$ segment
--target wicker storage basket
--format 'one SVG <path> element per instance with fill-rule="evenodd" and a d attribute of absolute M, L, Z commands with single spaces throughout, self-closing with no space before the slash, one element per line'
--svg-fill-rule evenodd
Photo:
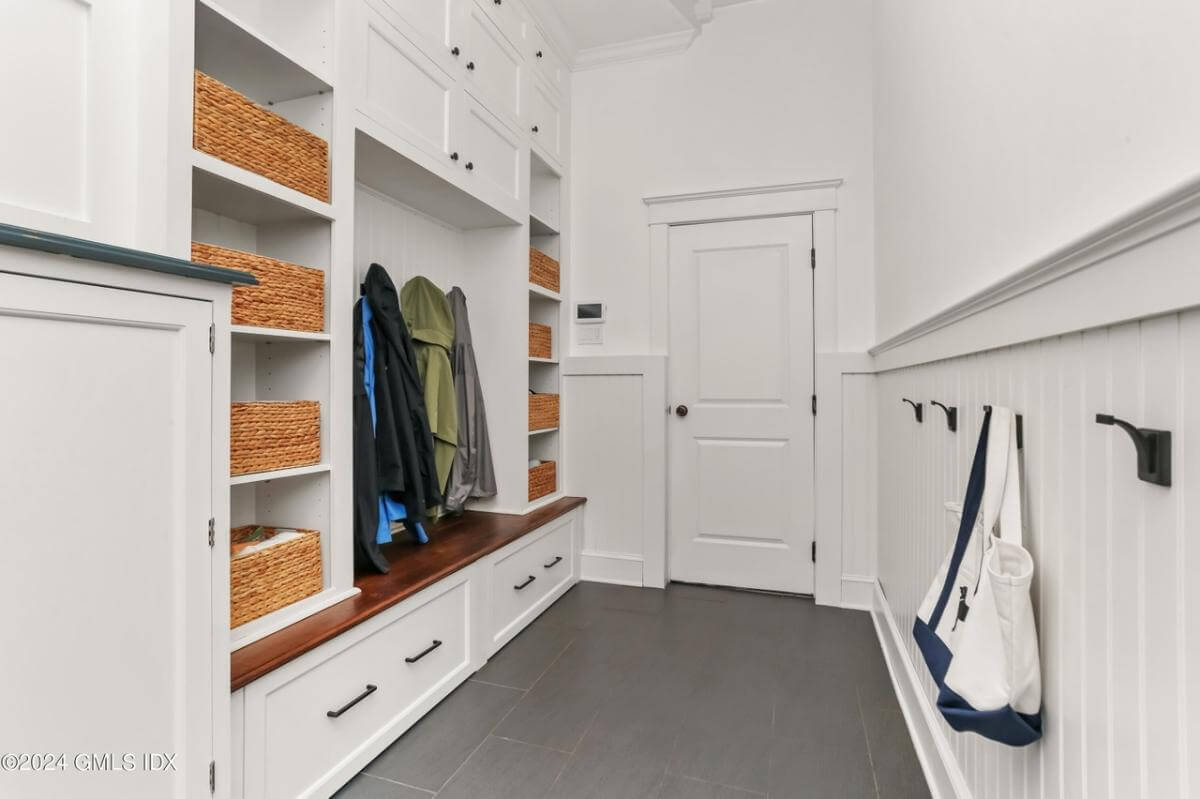
<path fill-rule="evenodd" d="M 325 202 L 330 200 L 328 145 L 326 141 L 280 116 L 258 106 L 244 95 L 201 72 L 195 71 L 193 148 Z"/>
<path fill-rule="evenodd" d="M 533 501 L 553 493 L 556 489 L 556 461 L 546 461 L 528 470 L 528 500 Z"/>
<path fill-rule="evenodd" d="M 320 427 L 320 403 L 313 401 L 294 402 L 237 402 L 232 404 L 230 440 L 230 474 L 235 475 L 268 471 L 317 464 L 321 454 Z"/>
<path fill-rule="evenodd" d="M 320 533 L 310 530 L 297 530 L 301 536 L 257 552 L 231 558 L 230 569 L 231 627 L 236 627 L 320 592 L 323 585 L 323 575 Z M 231 529 L 231 545 L 243 542 L 252 536 L 257 526 L 249 525 Z M 275 534 L 275 528 L 262 528 L 268 536 Z"/>
<path fill-rule="evenodd" d="M 559 262 L 548 255 L 536 249 L 530 248 L 530 258 L 529 281 L 533 283 L 556 293 L 560 292 L 560 269 Z"/>
<path fill-rule="evenodd" d="M 192 242 L 192 261 L 248 272 L 258 279 L 258 286 L 234 285 L 232 299 L 232 324 L 310 332 L 323 332 L 325 316 L 325 277 L 323 271 L 240 251 L 204 243 Z"/>
<path fill-rule="evenodd" d="M 547 359 L 552 358 L 552 334 L 550 326 L 534 323 L 529 323 L 529 357 Z"/>
<path fill-rule="evenodd" d="M 529 394 L 529 431 L 559 427 L 559 394 Z"/>

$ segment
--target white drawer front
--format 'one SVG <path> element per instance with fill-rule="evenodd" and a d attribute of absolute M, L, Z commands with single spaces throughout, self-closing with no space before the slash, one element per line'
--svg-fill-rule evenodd
<path fill-rule="evenodd" d="M 247 689 L 248 719 L 251 706 L 262 714 L 263 752 L 261 763 L 248 759 L 245 765 L 247 796 L 255 794 L 252 786 L 261 786 L 261 797 L 291 799 L 305 794 L 429 692 L 469 667 L 468 626 L 468 583 L 463 581 L 343 650 L 280 683 L 269 686 L 252 685 Z M 436 640 L 440 644 L 414 662 L 405 662 L 433 646 Z M 362 699 L 350 707 L 346 706 L 361 695 Z M 328 712 L 342 711 L 335 719 Z"/>
<path fill-rule="evenodd" d="M 471 7 L 467 21 L 467 42 L 463 55 L 467 71 L 467 87 L 494 112 L 515 122 L 522 117 L 521 75 L 522 61 L 519 52 L 511 46 L 487 16 L 476 7 Z"/>
<path fill-rule="evenodd" d="M 568 518 L 553 523 L 551 531 L 537 540 L 497 561 L 493 567 L 492 582 L 492 623 L 493 643 L 504 641 L 527 623 L 526 615 L 544 598 L 571 580 L 574 557 L 573 520 Z"/>
<path fill-rule="evenodd" d="M 546 155 L 561 165 L 562 159 L 561 133 L 562 129 L 560 105 L 557 98 L 541 79 L 533 80 L 531 110 L 531 141 Z"/>

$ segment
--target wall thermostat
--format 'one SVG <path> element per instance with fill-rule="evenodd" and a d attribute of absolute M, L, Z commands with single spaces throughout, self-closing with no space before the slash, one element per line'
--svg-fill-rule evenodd
<path fill-rule="evenodd" d="M 604 323 L 605 319 L 606 308 L 604 303 L 576 303 L 575 322 L 578 324 L 597 324 Z"/>

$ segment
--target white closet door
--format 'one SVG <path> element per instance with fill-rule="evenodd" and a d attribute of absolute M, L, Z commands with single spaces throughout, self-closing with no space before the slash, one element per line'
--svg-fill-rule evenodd
<path fill-rule="evenodd" d="M 121 799 L 209 796 L 208 769 L 212 754 L 213 647 L 212 554 L 206 533 L 212 510 L 211 449 L 212 364 L 207 341 L 213 306 L 205 302 L 0 273 L 0 529 L 4 540 L 0 566 L 0 654 L 0 753 L 62 753 L 57 772 L 0 768 L 0 796 L 31 799 L 73 796 Z"/>
<path fill-rule="evenodd" d="M 802 593 L 812 593 L 813 485 L 814 426 L 811 411 L 813 376 L 812 275 L 810 267 L 811 217 L 787 217 L 672 227 L 670 235 L 670 315 L 669 394 L 675 413 L 669 421 L 670 578 L 675 580 Z"/>

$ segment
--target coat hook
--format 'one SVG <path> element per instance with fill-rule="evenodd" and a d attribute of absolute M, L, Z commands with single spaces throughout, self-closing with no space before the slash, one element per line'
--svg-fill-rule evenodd
<path fill-rule="evenodd" d="M 1167 431 L 1141 428 L 1135 428 L 1132 424 L 1108 414 L 1096 414 L 1096 423 L 1117 426 L 1126 432 L 1133 441 L 1137 454 L 1138 477 L 1144 481 L 1163 486 L 1171 486 L 1171 433 Z"/>
<path fill-rule="evenodd" d="M 930 405 L 939 407 L 945 412 L 948 429 L 952 432 L 957 432 L 957 424 L 958 410 L 956 406 L 947 406 L 935 400 L 931 400 Z"/>
<path fill-rule="evenodd" d="M 915 402 L 906 398 L 902 398 L 902 402 L 910 404 L 913 408 L 916 422 L 923 423 L 923 404 L 919 402 Z"/>
<path fill-rule="evenodd" d="M 1018 449 L 1023 449 L 1024 442 L 1023 437 L 1023 417 L 1020 413 L 1015 415 L 1016 423 L 1016 433 Z M 989 405 L 985 405 L 982 409 L 986 412 L 990 412 L 993 406 Z"/>

